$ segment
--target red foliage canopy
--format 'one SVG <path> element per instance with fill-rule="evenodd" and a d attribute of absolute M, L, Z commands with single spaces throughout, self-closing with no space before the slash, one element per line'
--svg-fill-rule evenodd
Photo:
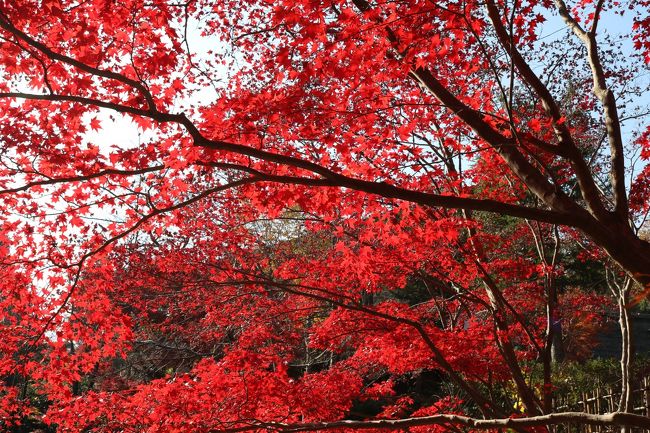
<path fill-rule="evenodd" d="M 611 303 L 625 304 L 650 290 L 650 244 L 639 236 L 650 208 L 650 171 L 637 160 L 649 158 L 646 91 L 641 80 L 650 58 L 647 1 L 611 2 L 428 0 L 381 2 L 362 0 L 318 1 L 0 0 L 0 273 L 0 427 L 6 429 L 35 424 L 60 432 L 218 432 L 382 428 L 442 431 L 450 427 L 530 429 L 565 421 L 648 426 L 647 418 L 625 415 L 552 414 L 552 355 L 563 336 L 570 356 L 586 357 Z M 605 275 L 611 285 L 615 301 L 580 283 Z M 612 39 L 611 21 L 620 15 L 631 28 L 620 44 Z M 601 262 L 597 277 L 574 268 Z M 567 30 L 548 34 L 547 20 Z"/>

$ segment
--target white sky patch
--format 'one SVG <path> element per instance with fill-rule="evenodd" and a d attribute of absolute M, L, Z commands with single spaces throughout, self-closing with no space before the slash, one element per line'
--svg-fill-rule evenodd
<path fill-rule="evenodd" d="M 143 141 L 152 138 L 153 134 L 142 131 L 133 120 L 131 116 L 123 115 L 112 110 L 100 108 L 97 115 L 84 114 L 84 120 L 88 121 L 93 117 L 97 117 L 101 123 L 101 127 L 98 131 L 89 130 L 84 137 L 87 142 L 98 146 L 102 155 L 107 157 L 115 147 L 122 149 L 134 149 L 140 146 Z"/>

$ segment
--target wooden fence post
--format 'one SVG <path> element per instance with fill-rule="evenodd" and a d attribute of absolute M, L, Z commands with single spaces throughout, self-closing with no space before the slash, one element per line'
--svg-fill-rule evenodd
<path fill-rule="evenodd" d="M 594 405 L 596 414 L 601 414 L 600 393 L 600 386 L 598 386 L 595 391 L 595 395 L 594 396 L 595 400 Z M 602 431 L 602 426 L 598 425 L 596 429 L 599 433 L 603 432 Z"/>
<path fill-rule="evenodd" d="M 645 376 L 643 379 L 643 404 L 645 407 L 645 416 L 650 417 L 650 376 Z"/>

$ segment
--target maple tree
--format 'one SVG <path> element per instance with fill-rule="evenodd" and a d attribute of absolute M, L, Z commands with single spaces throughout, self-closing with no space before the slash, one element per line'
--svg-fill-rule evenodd
<path fill-rule="evenodd" d="M 0 113 L 1 291 L 0 424 L 4 430 L 35 422 L 52 431 L 210 432 L 356 430 L 541 430 L 564 422 L 650 428 L 650 418 L 631 413 L 632 360 L 629 309 L 650 292 L 650 244 L 638 235 L 650 210 L 650 166 L 631 163 L 650 158 L 650 128 L 645 123 L 647 93 L 640 80 L 650 63 L 648 2 L 467 0 L 378 2 L 364 0 L 304 1 L 0 0 Z M 553 411 L 553 373 L 564 351 L 577 358 L 588 356 L 608 304 L 617 305 L 623 341 L 619 413 L 599 415 Z M 572 278 L 609 287 L 612 295 L 572 282 L 567 269 L 577 261 L 579 267 L 597 267 L 598 277 Z M 605 18 L 620 15 L 630 20 L 629 44 L 621 48 Z M 565 32 L 550 40 L 540 31 L 546 19 L 561 23 Z M 533 380 L 530 371 L 542 368 L 542 380 Z"/>

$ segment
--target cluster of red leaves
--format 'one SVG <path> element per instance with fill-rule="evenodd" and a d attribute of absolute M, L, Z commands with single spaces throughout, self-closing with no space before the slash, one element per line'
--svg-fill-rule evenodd
<path fill-rule="evenodd" d="M 527 367 L 540 355 L 544 334 L 545 283 L 560 274 L 561 266 L 539 258 L 552 228 L 418 204 L 394 199 L 396 190 L 441 197 L 479 198 L 489 203 L 527 206 L 535 200 L 526 183 L 504 164 L 501 145 L 490 148 L 474 129 L 421 88 L 413 72 L 434 65 L 441 84 L 505 139 L 519 138 L 521 147 L 556 138 L 555 130 L 567 125 L 586 153 L 597 153 L 599 132 L 589 126 L 594 96 L 577 104 L 584 114 L 556 118 L 520 91 L 517 113 L 505 108 L 503 83 L 486 70 L 508 72 L 481 1 L 392 1 L 375 8 L 363 1 L 229 1 L 91 0 L 70 4 L 57 0 L 0 1 L 0 207 L 0 332 L 0 429 L 34 419 L 60 431 L 208 432 L 270 423 L 406 416 L 485 410 L 484 404 L 458 398 L 469 389 L 503 390 Z M 558 316 L 567 321 L 578 304 L 592 307 L 566 328 L 582 348 L 589 348 L 599 328 L 588 325 L 601 319 L 600 298 L 573 292 L 563 298 Z M 509 21 L 512 43 L 534 51 L 547 2 L 524 1 Z M 574 193 L 576 166 L 553 154 L 531 151 L 522 160 L 552 174 L 568 195 Z M 433 385 L 423 392 L 410 384 L 432 373 L 455 379 L 454 389 L 434 397 Z M 647 168 L 631 188 L 633 211 L 647 210 Z M 113 133 L 126 118 L 140 131 L 136 145 Z M 570 248 L 585 242 L 583 234 L 564 228 L 555 235 Z M 197 33 L 210 48 L 204 54 L 192 42 Z M 602 258 L 602 251 L 587 249 L 588 258 Z M 586 95 L 584 82 L 575 93 Z M 496 2 L 505 14 L 510 6 Z"/>

